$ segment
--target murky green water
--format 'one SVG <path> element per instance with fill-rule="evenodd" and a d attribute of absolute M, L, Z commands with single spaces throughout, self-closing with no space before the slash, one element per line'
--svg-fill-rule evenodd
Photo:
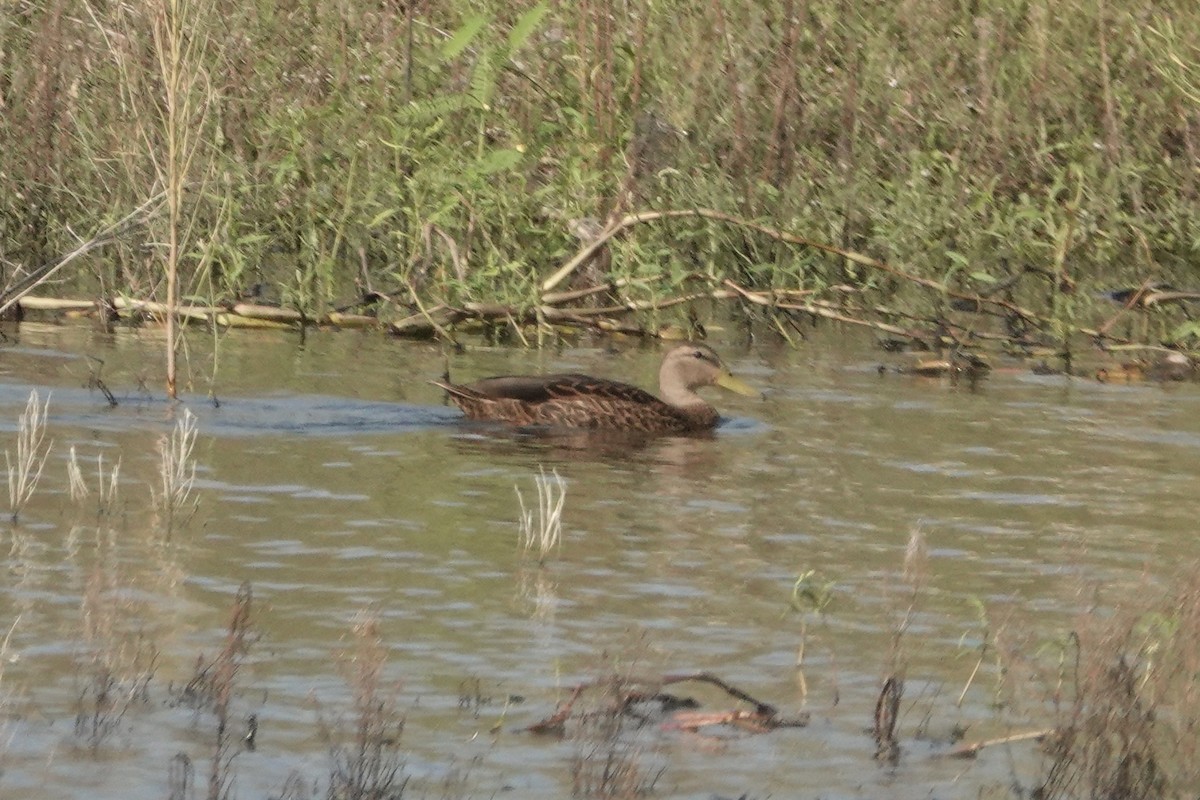
<path fill-rule="evenodd" d="M 560 798 L 571 794 L 571 760 L 581 745 L 518 732 L 551 713 L 566 687 L 595 676 L 615 661 L 645 674 L 709 670 L 790 714 L 811 711 L 809 727 L 754 735 L 660 733 L 642 737 L 641 762 L 664 797 L 965 797 L 1033 778 L 1034 749 L 1020 744 L 972 762 L 933 759 L 956 725 L 974 740 L 1038 721 L 1035 700 L 1001 718 L 990 708 L 996 673 L 986 667 L 956 705 L 978 656 L 981 601 L 993 626 L 1008 623 L 1030 648 L 1060 639 L 1095 584 L 1111 591 L 1165 579 L 1179 562 L 1198 557 L 1196 476 L 1200 471 L 1200 390 L 1195 386 L 1111 386 L 1002 369 L 974 389 L 875 370 L 884 358 L 866 342 L 831 334 L 795 349 L 716 340 L 736 373 L 768 392 L 765 400 L 713 395 L 730 422 L 711 438 L 660 440 L 636 450 L 582 450 L 571 439 L 545 441 L 463 423 L 426 381 L 443 372 L 439 347 L 354 333 L 313 335 L 304 347 L 285 334 L 233 334 L 222 339 L 216 383 L 219 408 L 205 399 L 212 343 L 202 334 L 188 339 L 194 379 L 187 406 L 198 416 L 196 515 L 167 538 L 153 516 L 159 441 L 177 419 L 160 398 L 158 333 L 97 334 L 80 327 L 26 325 L 0 355 L 0 439 L 14 452 L 16 421 L 31 388 L 50 393 L 52 452 L 39 488 L 15 527 L 3 527 L 0 617 L 11 630 L 4 664 L 0 796 L 166 797 L 170 759 L 188 753 L 203 797 L 211 756 L 212 718 L 171 700 L 192 676 L 198 656 L 218 651 L 238 585 L 253 585 L 255 635 L 232 702 L 235 722 L 258 717 L 257 747 L 232 761 L 237 798 L 279 797 L 290 776 L 322 797 L 330 760 L 321 729 L 350 719 L 343 654 L 358 614 L 375 608 L 407 722 L 402 741 L 416 796 Z M 132 644 L 111 631 L 136 632 L 159 653 L 146 702 L 134 702 L 93 752 L 75 727 L 91 654 L 107 642 Z M 660 351 L 631 344 L 611 350 L 589 344 L 544 352 L 479 348 L 449 359 L 456 379 L 500 373 L 579 370 L 653 384 Z M 912 530 L 922 530 L 930 551 L 928 579 L 899 656 L 908 680 L 899 729 L 904 753 L 896 766 L 878 765 L 868 728 L 911 590 L 900 574 Z M 540 570 L 518 548 L 516 485 L 530 499 L 541 467 L 557 470 L 568 483 L 563 548 Z M 787 606 L 795 576 L 811 569 L 836 585 L 825 623 L 811 621 L 803 682 L 794 668 L 801 621 Z M 121 463 L 115 512 L 98 519 L 96 458 Z M 68 496 L 67 454 L 74 444 L 92 494 L 74 503 Z M 97 362 L 120 405 L 112 410 L 88 384 Z M 716 711 L 731 705 L 714 691 L 683 689 Z"/>

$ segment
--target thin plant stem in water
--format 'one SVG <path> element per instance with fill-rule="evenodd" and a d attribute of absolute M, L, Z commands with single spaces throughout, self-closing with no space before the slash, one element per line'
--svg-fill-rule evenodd
<path fill-rule="evenodd" d="M 69 455 L 67 466 L 69 495 L 72 502 L 77 503 L 88 496 L 90 492 L 84 480 L 77 456 L 76 448 L 73 444 L 69 450 Z"/>
<path fill-rule="evenodd" d="M 102 515 L 109 513 L 115 505 L 118 493 L 121 462 L 119 458 L 113 465 L 107 476 L 105 475 L 103 454 L 98 454 L 97 460 L 98 490 L 99 503 L 98 512 Z"/>
<path fill-rule="evenodd" d="M 537 503 L 535 508 L 527 508 L 519 487 L 514 486 L 520 508 L 519 539 L 522 550 L 527 553 L 537 547 L 539 563 L 544 563 L 550 551 L 561 546 L 561 517 L 565 502 L 566 483 L 554 469 L 548 477 L 543 468 L 539 468 L 539 473 L 535 480 L 537 492 Z"/>
<path fill-rule="evenodd" d="M 12 521 L 17 521 L 20 511 L 33 495 L 49 454 L 51 445 L 43 445 L 49 401 L 49 395 L 44 404 L 39 404 L 38 392 L 34 389 L 30 394 L 26 407 L 19 419 L 15 464 L 6 448 L 5 454 Z"/>
<path fill-rule="evenodd" d="M 11 642 L 13 635 L 21 621 L 22 615 L 17 614 L 0 644 L 0 711 L 11 712 L 11 693 L 6 689 L 4 680 L 6 664 L 15 663 L 19 658 L 19 654 L 13 653 L 11 649 Z M 0 722 L 0 754 L 7 752 L 12 735 L 15 735 L 9 727 L 9 722 Z M 10 713 L 4 713 L 5 718 L 11 718 Z"/>

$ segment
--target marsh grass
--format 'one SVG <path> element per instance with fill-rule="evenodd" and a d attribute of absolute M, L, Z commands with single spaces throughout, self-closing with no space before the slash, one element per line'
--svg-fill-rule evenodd
<path fill-rule="evenodd" d="M 2 771 L 10 740 L 11 719 L 16 715 L 12 714 L 15 694 L 6 682 L 5 677 L 6 670 L 9 664 L 19 660 L 19 655 L 13 651 L 13 637 L 21 622 L 21 615 L 17 614 L 11 622 L 0 643 L 0 721 L 0 746 L 0 771 Z"/>
<path fill-rule="evenodd" d="M 119 480 L 121 464 L 120 457 L 115 461 L 106 476 L 103 453 L 97 455 L 97 512 L 99 516 L 107 516 L 112 514 L 119 498 Z"/>
<path fill-rule="evenodd" d="M 818 623 L 824 632 L 828 634 L 828 614 L 834 599 L 836 582 L 821 578 L 815 570 L 807 570 L 799 575 L 794 582 L 789 603 L 791 611 L 800 617 L 800 640 L 795 657 L 796 675 L 802 704 L 808 701 L 808 682 L 804 667 L 810 639 L 810 620 Z M 840 690 L 838 685 L 836 648 L 833 638 L 829 637 L 827 644 L 832 675 L 832 693 L 831 704 L 836 706 L 840 698 Z"/>
<path fill-rule="evenodd" d="M 253 749 L 257 722 L 254 714 L 245 716 L 245 724 L 239 726 L 235 711 L 235 702 L 238 698 L 239 678 L 252 646 L 257 640 L 253 617 L 254 607 L 252 586 L 248 583 L 242 583 L 230 608 L 224 639 L 221 646 L 211 658 L 201 654 L 197 657 L 192 677 L 182 688 L 172 690 L 172 704 L 184 706 L 209 715 L 212 722 L 211 757 L 207 785 L 207 800 L 222 800 L 230 795 L 234 777 L 234 762 L 243 749 Z M 190 785 L 194 773 L 189 756 L 181 753 L 171 764 L 171 783 L 173 787 Z"/>
<path fill-rule="evenodd" d="M 222 800 L 230 796 L 233 779 L 233 761 L 241 751 L 241 744 L 246 741 L 234 728 L 232 707 L 239 674 L 255 637 L 252 623 L 253 595 L 250 583 L 243 583 L 231 607 L 224 643 L 206 670 L 208 680 L 204 684 L 215 721 L 207 796 L 208 800 Z"/>
<path fill-rule="evenodd" d="M 103 453 L 97 455 L 95 496 L 97 517 L 107 516 L 114 508 L 118 498 L 120 463 L 118 458 L 106 475 Z M 75 444 L 69 450 L 67 464 L 68 492 L 71 502 L 76 505 L 84 503 L 93 493 L 80 465 Z"/>
<path fill-rule="evenodd" d="M 149 102 L 136 117 L 143 143 L 159 183 L 165 191 L 167 214 L 162 261 L 166 310 L 166 382 L 168 399 L 177 397 L 178 303 L 184 281 L 189 279 L 184 267 L 195 258 L 199 235 L 188 203 L 190 194 L 206 194 L 210 175 L 212 136 L 208 116 L 218 97 L 209 72 L 209 44 L 216 5 L 209 0 L 165 0 L 147 5 L 154 57 L 151 75 L 143 76 L 156 82 L 158 90 L 147 97 L 139 93 L 146 86 L 141 75 L 125 74 L 133 85 L 126 86 L 125 97 Z M 149 119 L 156 123 L 157 130 L 150 130 Z"/>
<path fill-rule="evenodd" d="M 584 798 L 634 798 L 651 794 L 666 769 L 666 764 L 657 752 L 660 724 L 671 710 L 683 707 L 694 707 L 694 701 L 663 694 L 663 685 L 669 678 L 642 677 L 642 661 L 649 651 L 648 637 L 642 634 L 636 641 L 617 650 L 600 652 L 601 663 L 594 678 L 574 685 L 560 701 L 552 714 L 525 730 L 531 733 L 568 739 L 573 746 L 567 764 L 571 778 L 572 796 Z"/>
<path fill-rule="evenodd" d="M 15 459 L 5 450 L 11 518 L 16 523 L 25 504 L 32 498 L 43 471 L 53 443 L 44 444 L 49 399 L 48 395 L 44 404 L 39 404 L 38 391 L 32 390 L 25 408 L 19 418 Z"/>
<path fill-rule="evenodd" d="M 74 15 L 60 1 L 3 17 L 0 32 L 7 53 L 0 135 L 0 249 L 8 263 L 36 266 L 72 249 L 97 216 L 116 219 L 158 191 L 167 190 L 168 219 L 74 276 L 82 291 L 148 295 L 178 271 L 177 288 L 211 287 L 212 300 L 233 300 L 252 289 L 305 310 L 356 302 L 370 285 L 388 296 L 385 315 L 473 300 L 535 306 L 538 284 L 574 250 L 573 221 L 607 222 L 633 210 L 712 207 L 898 264 L 954 287 L 996 287 L 1069 321 L 1091 311 L 1090 290 L 1150 277 L 1186 286 L 1191 280 L 1200 183 L 1196 69 L 1200 6 L 1147 0 L 1081 0 L 1070 7 L 1072 25 L 1058 24 L 1053 3 L 878 3 L 846 13 L 840 0 L 704 3 L 678 8 L 644 2 L 352 4 L 323 0 L 262 15 L 255 8 L 173 0 L 153 7 L 87 3 Z M 907 292 L 901 283 L 832 254 L 788 246 L 721 224 L 695 219 L 638 228 L 610 243 L 589 266 L 597 285 L 630 281 L 620 302 L 645 302 L 734 278 L 749 286 L 861 292 L 867 305 L 906 292 L 903 313 L 938 316 L 947 303 L 941 292 Z"/>
<path fill-rule="evenodd" d="M 924 598 L 929 578 L 929 561 L 928 548 L 924 533 L 919 527 L 914 527 L 910 532 L 902 563 L 901 580 L 907 595 L 893 624 L 884 675 L 874 709 L 872 732 L 876 747 L 875 758 L 893 764 L 897 763 L 901 755 L 899 735 L 897 731 L 905 689 L 909 658 L 908 653 L 907 634 Z"/>
<path fill-rule="evenodd" d="M 1100 797 L 1137 799 L 1191 797 L 1200 783 L 1200 690 L 1195 679 L 1200 666 L 1200 593 L 1187 577 L 1156 596 L 1126 597 L 1118 608 L 1089 610 L 1067 638 L 1068 657 L 1061 661 L 1061 693 L 1057 694 L 1056 728 L 1045 744 L 1045 769 L 1033 792 L 1039 800 L 1071 800 Z"/>
<path fill-rule="evenodd" d="M 69 496 L 72 503 L 78 503 L 89 495 L 90 491 L 83 477 L 82 471 L 79 465 L 75 446 L 73 444 L 69 450 L 67 465 L 68 487 Z"/>
<path fill-rule="evenodd" d="M 378 616 L 372 610 L 359 613 L 350 631 L 350 642 L 339 658 L 341 670 L 351 693 L 351 720 L 319 718 L 319 726 L 329 751 L 331 763 L 328 779 L 328 800 L 397 800 L 404 796 L 410 778 L 405 771 L 405 757 L 400 743 L 406 722 L 398 705 L 399 685 L 388 682 L 385 673 L 389 657 L 379 629 Z"/>
<path fill-rule="evenodd" d="M 77 661 L 76 681 L 79 685 L 74 730 L 76 739 L 94 754 L 121 727 L 127 713 L 134 707 L 148 704 L 150 700 L 149 686 L 158 666 L 158 649 L 137 626 L 143 611 L 129 596 L 116 562 L 116 553 L 110 545 L 100 539 L 97 550 L 98 559 L 86 582 L 81 604 L 82 642 L 85 652 Z"/>
<path fill-rule="evenodd" d="M 170 761 L 168 769 L 168 800 L 190 800 L 194 797 L 193 790 L 195 775 L 194 766 L 189 756 L 184 753 L 177 753 Z"/>
<path fill-rule="evenodd" d="M 667 768 L 657 755 L 657 728 L 653 714 L 643 714 L 638 704 L 630 701 L 633 696 L 655 697 L 656 690 L 644 681 L 632 677 L 637 671 L 636 663 L 620 669 L 615 663 L 613 669 L 605 671 L 595 684 L 597 690 L 573 711 L 565 731 L 575 747 L 568 763 L 572 784 L 572 796 L 592 800 L 627 800 L 651 795 Z"/>
<path fill-rule="evenodd" d="M 549 554 L 561 547 L 562 517 L 566 496 L 566 483 L 554 469 L 548 477 L 543 468 L 539 468 L 539 472 L 535 479 L 537 501 L 535 507 L 527 508 L 519 486 L 514 486 L 520 509 L 519 526 L 519 544 L 523 553 L 528 554 L 535 551 L 539 564 L 544 564 Z"/>
<path fill-rule="evenodd" d="M 158 447 L 160 456 L 158 489 L 151 493 L 164 528 L 169 534 L 177 525 L 185 522 L 195 510 L 197 502 L 192 496 L 196 470 L 194 451 L 198 429 L 196 417 L 189 409 L 185 408 L 169 436 L 160 437 Z"/>

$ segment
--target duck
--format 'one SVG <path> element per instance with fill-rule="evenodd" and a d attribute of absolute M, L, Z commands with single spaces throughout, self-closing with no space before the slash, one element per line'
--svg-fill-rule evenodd
<path fill-rule="evenodd" d="M 721 421 L 718 411 L 695 391 L 713 385 L 747 396 L 758 396 L 755 390 L 732 375 L 715 351 L 702 343 L 684 343 L 666 352 L 659 373 L 659 397 L 628 383 L 575 373 L 528 376 L 496 376 L 465 385 L 433 380 L 470 419 L 501 422 L 515 425 L 628 431 L 652 434 L 683 434 L 710 431 Z"/>

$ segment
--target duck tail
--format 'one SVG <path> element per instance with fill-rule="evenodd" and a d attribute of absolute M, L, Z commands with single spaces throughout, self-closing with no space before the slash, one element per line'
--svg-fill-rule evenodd
<path fill-rule="evenodd" d="M 432 380 L 428 382 L 434 385 L 440 387 L 452 398 L 475 399 L 479 399 L 478 393 L 472 391 L 469 387 L 453 384 L 449 382 L 449 377 L 445 375 L 445 380 Z"/>

